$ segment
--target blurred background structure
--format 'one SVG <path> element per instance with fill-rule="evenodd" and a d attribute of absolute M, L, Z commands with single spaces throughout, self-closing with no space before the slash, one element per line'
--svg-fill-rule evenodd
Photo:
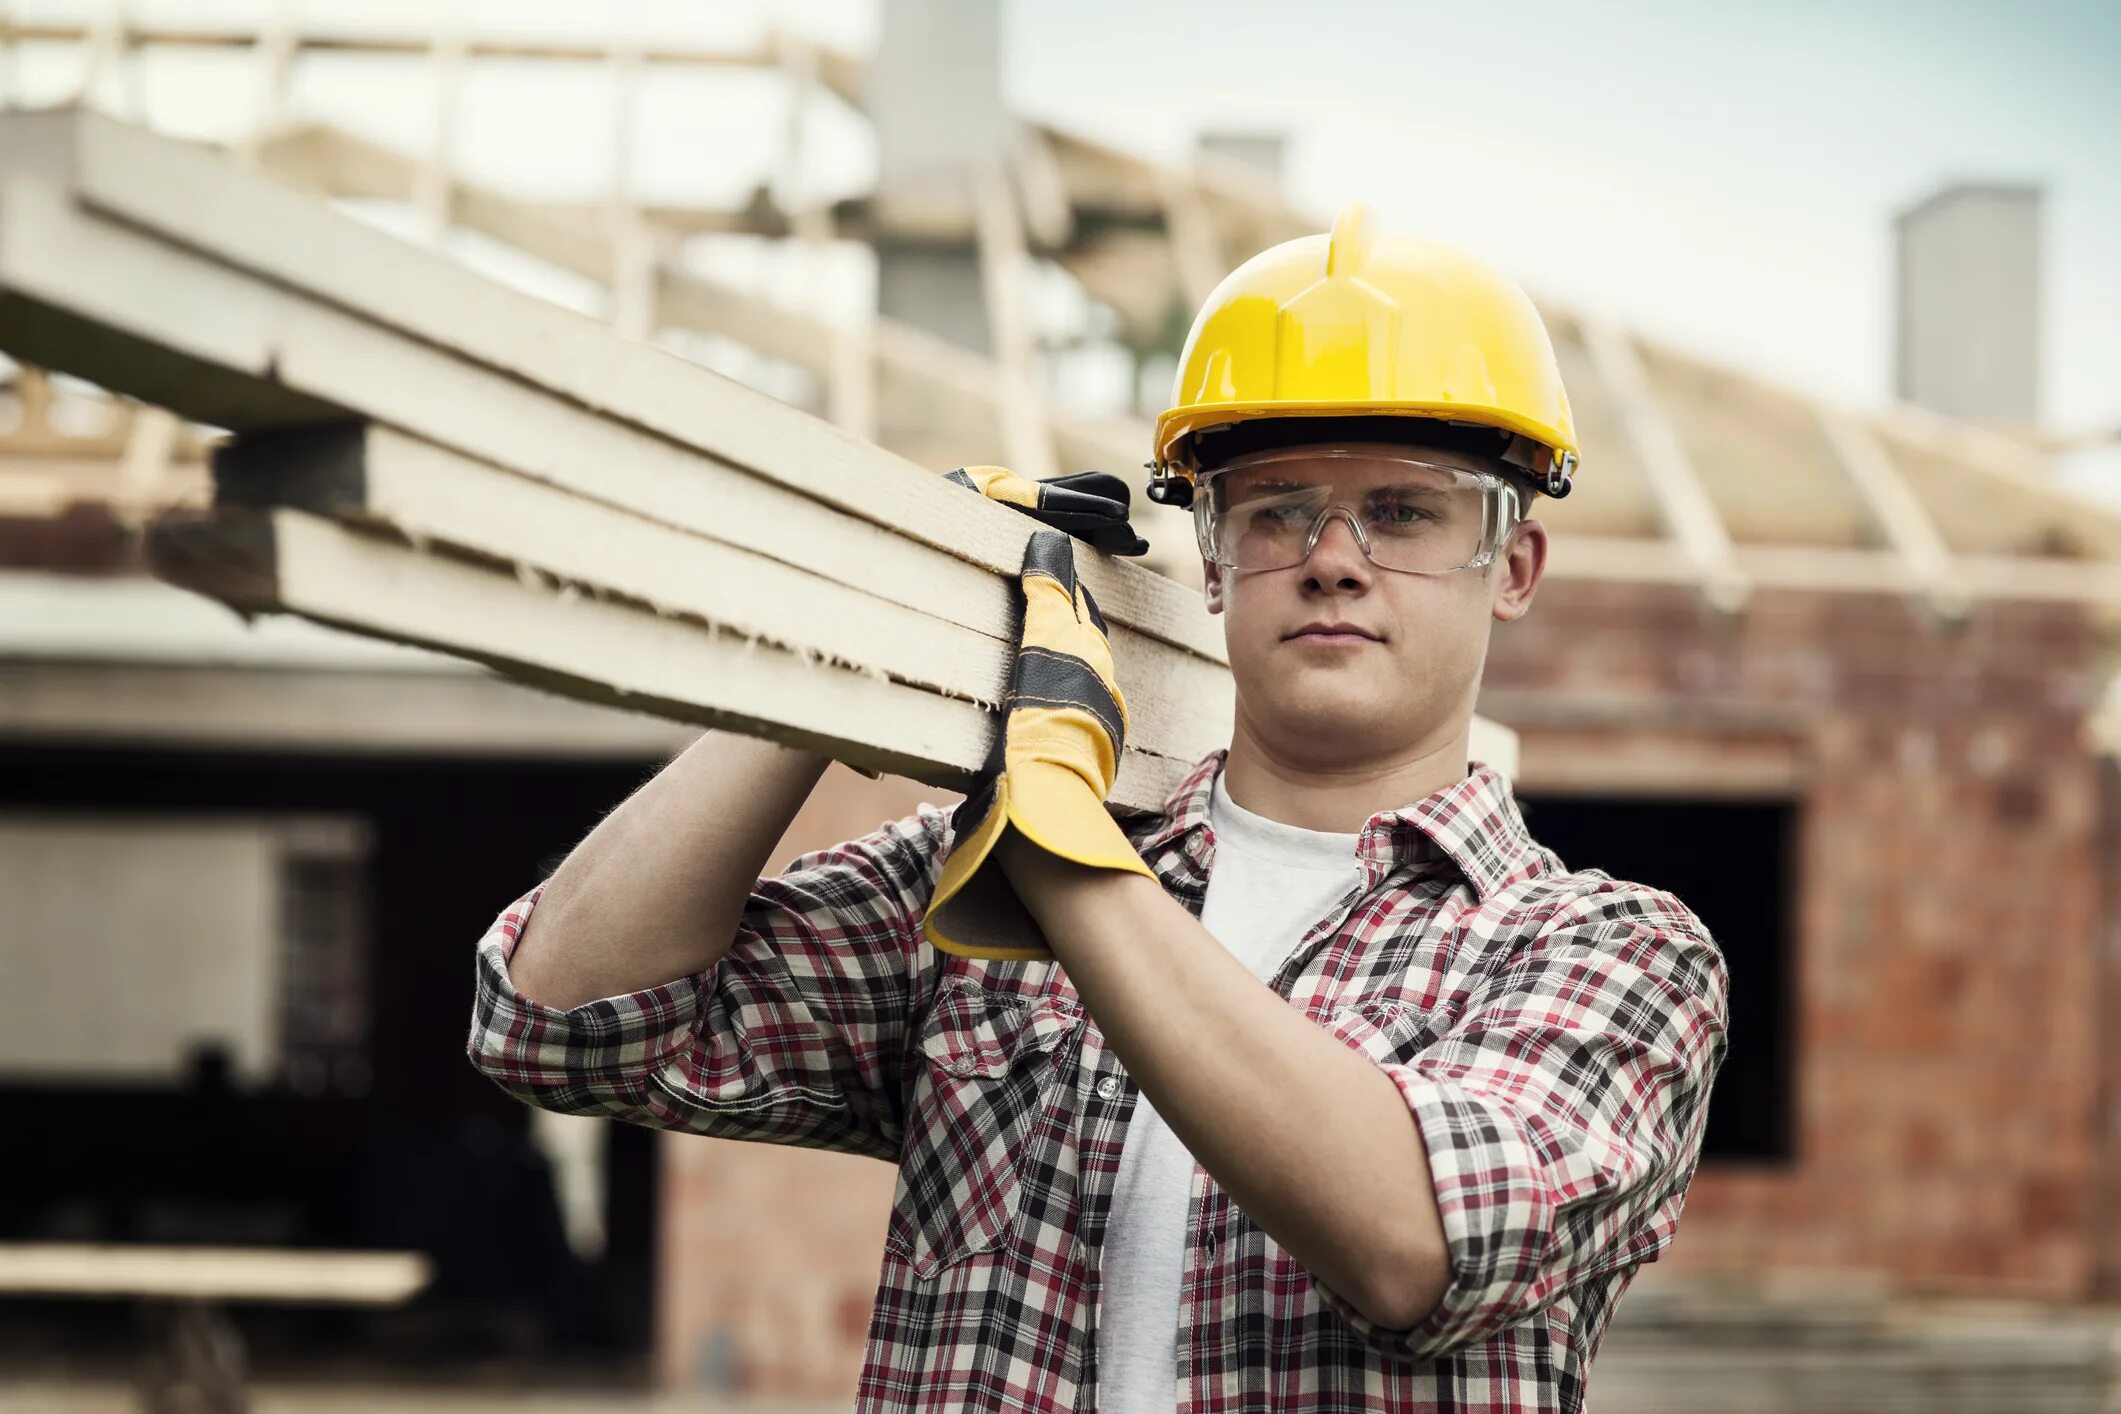
<path fill-rule="evenodd" d="M 1674 889 L 1723 940 L 1733 973 L 1733 1047 L 1678 1245 L 1625 1303 L 1592 1389 L 1602 1408 L 2100 1408 L 2113 1387 L 2121 1304 L 2121 723 L 2111 685 L 2121 591 L 2121 508 L 2083 493 L 2108 433 L 2043 428 L 2046 190 L 2013 174 L 1912 192 L 1893 229 L 1892 399 L 1829 399 L 1639 332 L 1619 313 L 1543 297 L 1586 447 L 1577 494 L 1540 510 L 1558 538 L 1537 613 L 1497 635 L 1480 710 L 1520 731 L 1527 822 L 1568 861 Z M 0 1123 L 17 1140 L 0 1172 L 0 1239 L 417 1252 L 434 1279 L 398 1305 L 242 1307 L 236 1318 L 268 1377 L 385 1381 L 407 1391 L 533 1379 L 725 1399 L 845 1397 L 858 1365 L 894 1174 L 873 1162 L 531 1115 L 463 1062 L 472 944 L 489 920 L 690 734 L 662 723 L 542 697 L 441 658 L 279 621 L 249 625 L 143 575 L 137 530 L 158 509 L 204 501 L 207 430 L 31 367 L 5 365 L 0 391 Z M 882 0 L 857 45 L 793 7 L 716 26 L 661 8 L 593 33 L 577 13 L 275 4 L 16 3 L 0 10 L 0 83 L 11 106 L 82 102 L 238 152 L 266 172 L 938 467 L 996 460 L 1037 476 L 1094 465 L 1135 475 L 1192 309 L 1238 261 L 1327 218 L 1289 196 L 1287 133 L 1207 129 L 1184 161 L 1012 111 L 1002 81 L 1006 9 L 969 0 Z M 125 1302 L 0 1296 L 0 1388 L 50 1388 L 138 1339 Z M 835 770 L 783 842 L 780 859 L 864 833 L 930 792 Z M 1198 583 L 1186 520 L 1143 504 L 1159 570 Z M 552 108 L 577 113 L 578 150 L 540 161 Z"/>

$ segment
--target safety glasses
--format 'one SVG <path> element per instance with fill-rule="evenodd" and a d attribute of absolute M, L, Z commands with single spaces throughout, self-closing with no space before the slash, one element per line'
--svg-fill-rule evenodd
<path fill-rule="evenodd" d="M 1269 570 L 1298 566 L 1311 555 L 1330 516 L 1341 515 L 1367 557 L 1381 568 L 1433 575 L 1489 565 L 1521 513 L 1520 492 L 1501 476 L 1375 452 L 1292 450 L 1259 453 L 1237 459 L 1206 475 L 1192 506 L 1201 553 L 1213 563 L 1242 570 Z"/>

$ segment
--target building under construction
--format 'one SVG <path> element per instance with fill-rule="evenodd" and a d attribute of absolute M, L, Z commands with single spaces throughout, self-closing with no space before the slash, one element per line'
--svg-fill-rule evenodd
<path fill-rule="evenodd" d="M 250 622 L 148 574 L 142 527 L 214 497 L 206 456 L 222 427 L 39 365 L 44 296 L 7 266 L 13 188 L 0 189 L 0 666 L 0 1113 L 38 1157 L 0 1167 L 0 1240 L 380 1249 L 424 1254 L 433 1278 L 400 1304 L 281 1306 L 242 1317 L 260 1363 L 366 1359 L 454 1379 L 484 1356 L 553 1355 L 666 1386 L 833 1397 L 854 1386 L 894 1172 L 869 1161 L 532 1116 L 463 1063 L 473 940 L 695 728 L 533 690 L 446 655 L 272 617 Z M 2105 702 L 2121 591 L 2121 515 L 2057 491 L 2030 428 L 2035 391 L 1980 372 L 2036 335 L 2038 192 L 1979 184 L 1942 191 L 1901 218 L 1901 403 L 1878 413 L 1829 406 L 1581 312 L 1544 303 L 1585 448 L 1577 492 L 1540 510 L 1556 534 L 1549 584 L 1530 617 L 1496 633 L 1480 713 L 1516 735 L 1515 782 L 1533 833 L 1568 861 L 1673 890 L 1717 933 L 1732 972 L 1732 1047 L 1669 1274 L 1724 1290 L 2069 1303 L 2121 1301 L 2121 786 Z M 876 54 L 857 57 L 787 33 L 725 43 L 333 28 L 290 17 L 248 29 L 128 24 L 118 8 L 0 24 L 17 107 L 121 91 L 128 127 L 183 132 L 133 81 L 169 56 L 253 75 L 261 100 L 214 158 L 247 182 L 291 187 L 693 360 L 929 469 L 996 461 L 1036 476 L 1097 465 L 1135 478 L 1188 311 L 1249 254 L 1323 224 L 1283 199 L 1271 135 L 1207 135 L 1192 166 L 1164 166 L 1006 109 L 993 7 L 926 1 L 889 8 Z M 458 170 L 451 134 L 483 66 L 606 74 L 618 113 L 602 194 L 516 189 Z M 699 86 L 749 84 L 779 113 L 771 164 L 741 198 L 685 204 L 639 196 L 628 98 L 648 75 Z M 303 77 L 339 65 L 398 67 L 438 93 L 425 144 L 398 149 L 305 110 Z M 835 768 L 782 844 L 781 859 L 864 833 L 937 791 Z M 119 1304 L 4 1295 L 0 1361 L 103 1348 L 128 1329 Z M 874 185 L 822 192 L 812 174 L 821 131 L 873 132 Z M 1144 507 L 1151 569 L 1196 588 L 1201 566 L 1183 516 Z M 942 73 L 958 106 L 945 126 L 927 101 Z"/>

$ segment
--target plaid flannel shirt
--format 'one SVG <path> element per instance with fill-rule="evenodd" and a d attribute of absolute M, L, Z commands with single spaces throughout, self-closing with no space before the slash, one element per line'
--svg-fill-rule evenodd
<path fill-rule="evenodd" d="M 1454 1274 L 1438 1309 L 1412 1329 L 1381 1328 L 1309 1274 L 1195 1165 L 1177 1344 L 1179 1410 L 1576 1411 L 1611 1308 L 1638 1268 L 1670 1244 L 1701 1144 L 1709 1086 L 1725 1052 L 1725 969 L 1701 923 L 1674 896 L 1592 871 L 1571 872 L 1527 834 L 1506 780 L 1482 765 L 1417 805 L 1372 816 L 1360 833 L 1361 883 L 1290 951 L 1273 989 L 1393 1078 L 1424 1138 Z M 732 950 L 706 974 L 558 1012 L 514 991 L 507 964 L 537 891 L 507 909 L 479 945 L 470 1056 L 483 1072 L 530 1104 L 703 1134 L 850 1151 L 893 1162 L 899 1171 L 856 1406 L 859 1411 L 1095 1410 L 1099 1255 L 1135 1088 L 1057 962 L 971 962 L 925 945 L 919 926 L 950 837 L 948 814 L 925 804 L 913 815 L 756 882 Z M 1129 823 L 1129 834 L 1169 891 L 1199 915 L 1215 853 L 1207 806 L 1221 751 L 1201 762 L 1158 815 Z"/>

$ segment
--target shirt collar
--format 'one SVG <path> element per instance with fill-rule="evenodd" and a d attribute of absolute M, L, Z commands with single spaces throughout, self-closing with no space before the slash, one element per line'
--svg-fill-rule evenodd
<path fill-rule="evenodd" d="M 1374 878 L 1396 866 L 1442 855 L 1453 863 L 1483 902 L 1522 869 L 1534 848 L 1507 778 L 1487 764 L 1475 762 L 1466 776 L 1415 803 L 1372 815 L 1362 829 L 1357 851 Z M 1222 747 L 1202 759 L 1167 797 L 1162 819 L 1139 843 L 1144 855 L 1178 841 L 1190 848 L 1194 836 L 1208 825 L 1214 779 L 1228 756 Z"/>

